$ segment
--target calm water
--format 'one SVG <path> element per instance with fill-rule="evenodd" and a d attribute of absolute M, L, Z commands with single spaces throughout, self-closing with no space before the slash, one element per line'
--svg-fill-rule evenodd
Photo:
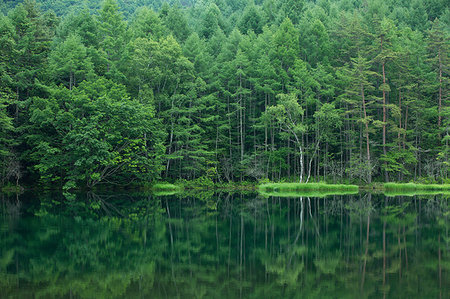
<path fill-rule="evenodd" d="M 122 194 L 106 195 L 89 193 L 70 196 L 59 194 L 24 194 L 18 198 L 0 194 L 0 298 L 289 298 L 449 298 L 450 269 L 449 208 L 449 196 L 386 197 L 382 195 L 331 196 L 324 198 L 265 198 L 253 193 L 215 193 L 210 192 L 157 197 L 143 194 Z"/>

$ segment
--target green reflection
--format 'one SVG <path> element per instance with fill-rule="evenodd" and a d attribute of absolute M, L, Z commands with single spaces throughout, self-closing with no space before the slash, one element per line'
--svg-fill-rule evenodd
<path fill-rule="evenodd" d="M 95 194 L 91 193 L 71 195 L 51 194 L 25 194 L 18 198 L 1 195 L 0 222 L 0 289 L 5 297 L 36 298 L 74 297 L 83 298 L 165 298 L 169 297 L 194 298 L 395 298 L 399 297 L 424 298 L 448 296 L 449 250 L 448 228 L 449 202 L 446 196 L 389 197 L 383 195 L 361 194 L 352 196 L 306 197 L 263 197 L 250 193 L 197 193 L 161 197 L 147 194 Z"/>

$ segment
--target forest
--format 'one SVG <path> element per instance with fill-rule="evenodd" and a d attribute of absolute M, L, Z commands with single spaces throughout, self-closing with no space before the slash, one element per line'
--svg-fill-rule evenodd
<path fill-rule="evenodd" d="M 254 182 L 266 181 L 355 183 L 396 182 L 449 183 L 449 142 L 450 112 L 448 95 L 449 85 L 450 8 L 446 0 L 201 0 L 170 1 L 152 0 L 103 0 L 83 1 L 61 0 L 4 1 L 0 5 L 0 185 L 51 186 L 65 189 L 94 187 L 104 185 L 124 186 L 161 181 Z"/>

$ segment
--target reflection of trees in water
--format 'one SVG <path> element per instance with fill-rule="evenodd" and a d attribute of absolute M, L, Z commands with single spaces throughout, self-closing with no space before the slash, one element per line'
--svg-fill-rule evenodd
<path fill-rule="evenodd" d="M 448 198 L 386 198 L 377 195 L 337 196 L 322 198 L 262 198 L 237 194 L 196 195 L 185 198 L 179 195 L 154 198 L 147 195 L 100 195 L 91 193 L 77 196 L 74 200 L 57 201 L 51 196 L 44 197 L 39 204 L 29 208 L 19 207 L 18 219 L 12 229 L 2 229 L 0 247 L 0 287 L 11 294 L 47 296 L 116 297 L 129 296 L 173 297 L 294 297 L 300 295 L 310 297 L 323 297 L 330 295 L 337 297 L 394 297 L 398 295 L 417 297 L 420 293 L 439 296 L 448 278 Z M 8 210 L 13 211 L 12 201 L 2 200 L 2 227 L 11 228 L 7 220 Z M 38 216 L 27 217 L 29 212 Z"/>
<path fill-rule="evenodd" d="M 445 213 L 449 211 L 448 201 L 444 201 L 439 198 L 438 196 L 434 196 L 430 199 L 426 200 L 425 207 L 424 206 L 425 214 L 426 216 L 430 218 L 438 218 L 443 217 Z"/>
<path fill-rule="evenodd" d="M 13 250 L 14 261 L 1 268 L 1 273 L 8 277 L 13 277 L 16 283 L 1 287 L 7 294 L 11 292 L 26 297 L 36 296 L 41 297 L 72 295 L 87 297 L 109 298 L 123 295 L 133 283 L 152 282 L 156 263 L 155 256 L 159 256 L 165 244 L 160 239 L 165 234 L 156 235 L 153 228 L 158 227 L 160 231 L 164 226 L 160 220 L 154 222 L 152 226 L 147 223 L 150 219 L 144 216 L 134 220 L 132 214 L 142 209 L 143 200 L 126 206 L 128 213 L 126 217 L 108 216 L 99 216 L 87 211 L 94 202 L 106 202 L 105 198 L 94 196 L 84 201 L 78 201 L 65 204 L 55 202 L 52 206 L 44 199 L 36 212 L 39 216 L 31 218 L 25 216 L 19 223 L 16 231 L 2 236 L 0 258 L 9 249 Z M 145 242 L 143 235 L 156 242 Z M 114 211 L 114 207 L 107 203 L 106 206 Z M 25 286 L 40 286 L 34 289 Z M 150 206 L 155 202 L 147 201 Z"/>

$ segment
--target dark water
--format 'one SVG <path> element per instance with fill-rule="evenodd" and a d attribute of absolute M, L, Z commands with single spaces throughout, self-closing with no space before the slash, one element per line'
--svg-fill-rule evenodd
<path fill-rule="evenodd" d="M 449 244 L 449 197 L 440 195 L 405 197 L 364 194 L 353 196 L 331 196 L 324 198 L 265 198 L 253 193 L 215 193 L 210 192 L 157 197 L 143 194 L 124 194 L 104 195 L 88 193 L 65 197 L 61 194 L 25 194 L 19 197 L 0 195 L 0 298 L 284 298 L 449 298 Z"/>

